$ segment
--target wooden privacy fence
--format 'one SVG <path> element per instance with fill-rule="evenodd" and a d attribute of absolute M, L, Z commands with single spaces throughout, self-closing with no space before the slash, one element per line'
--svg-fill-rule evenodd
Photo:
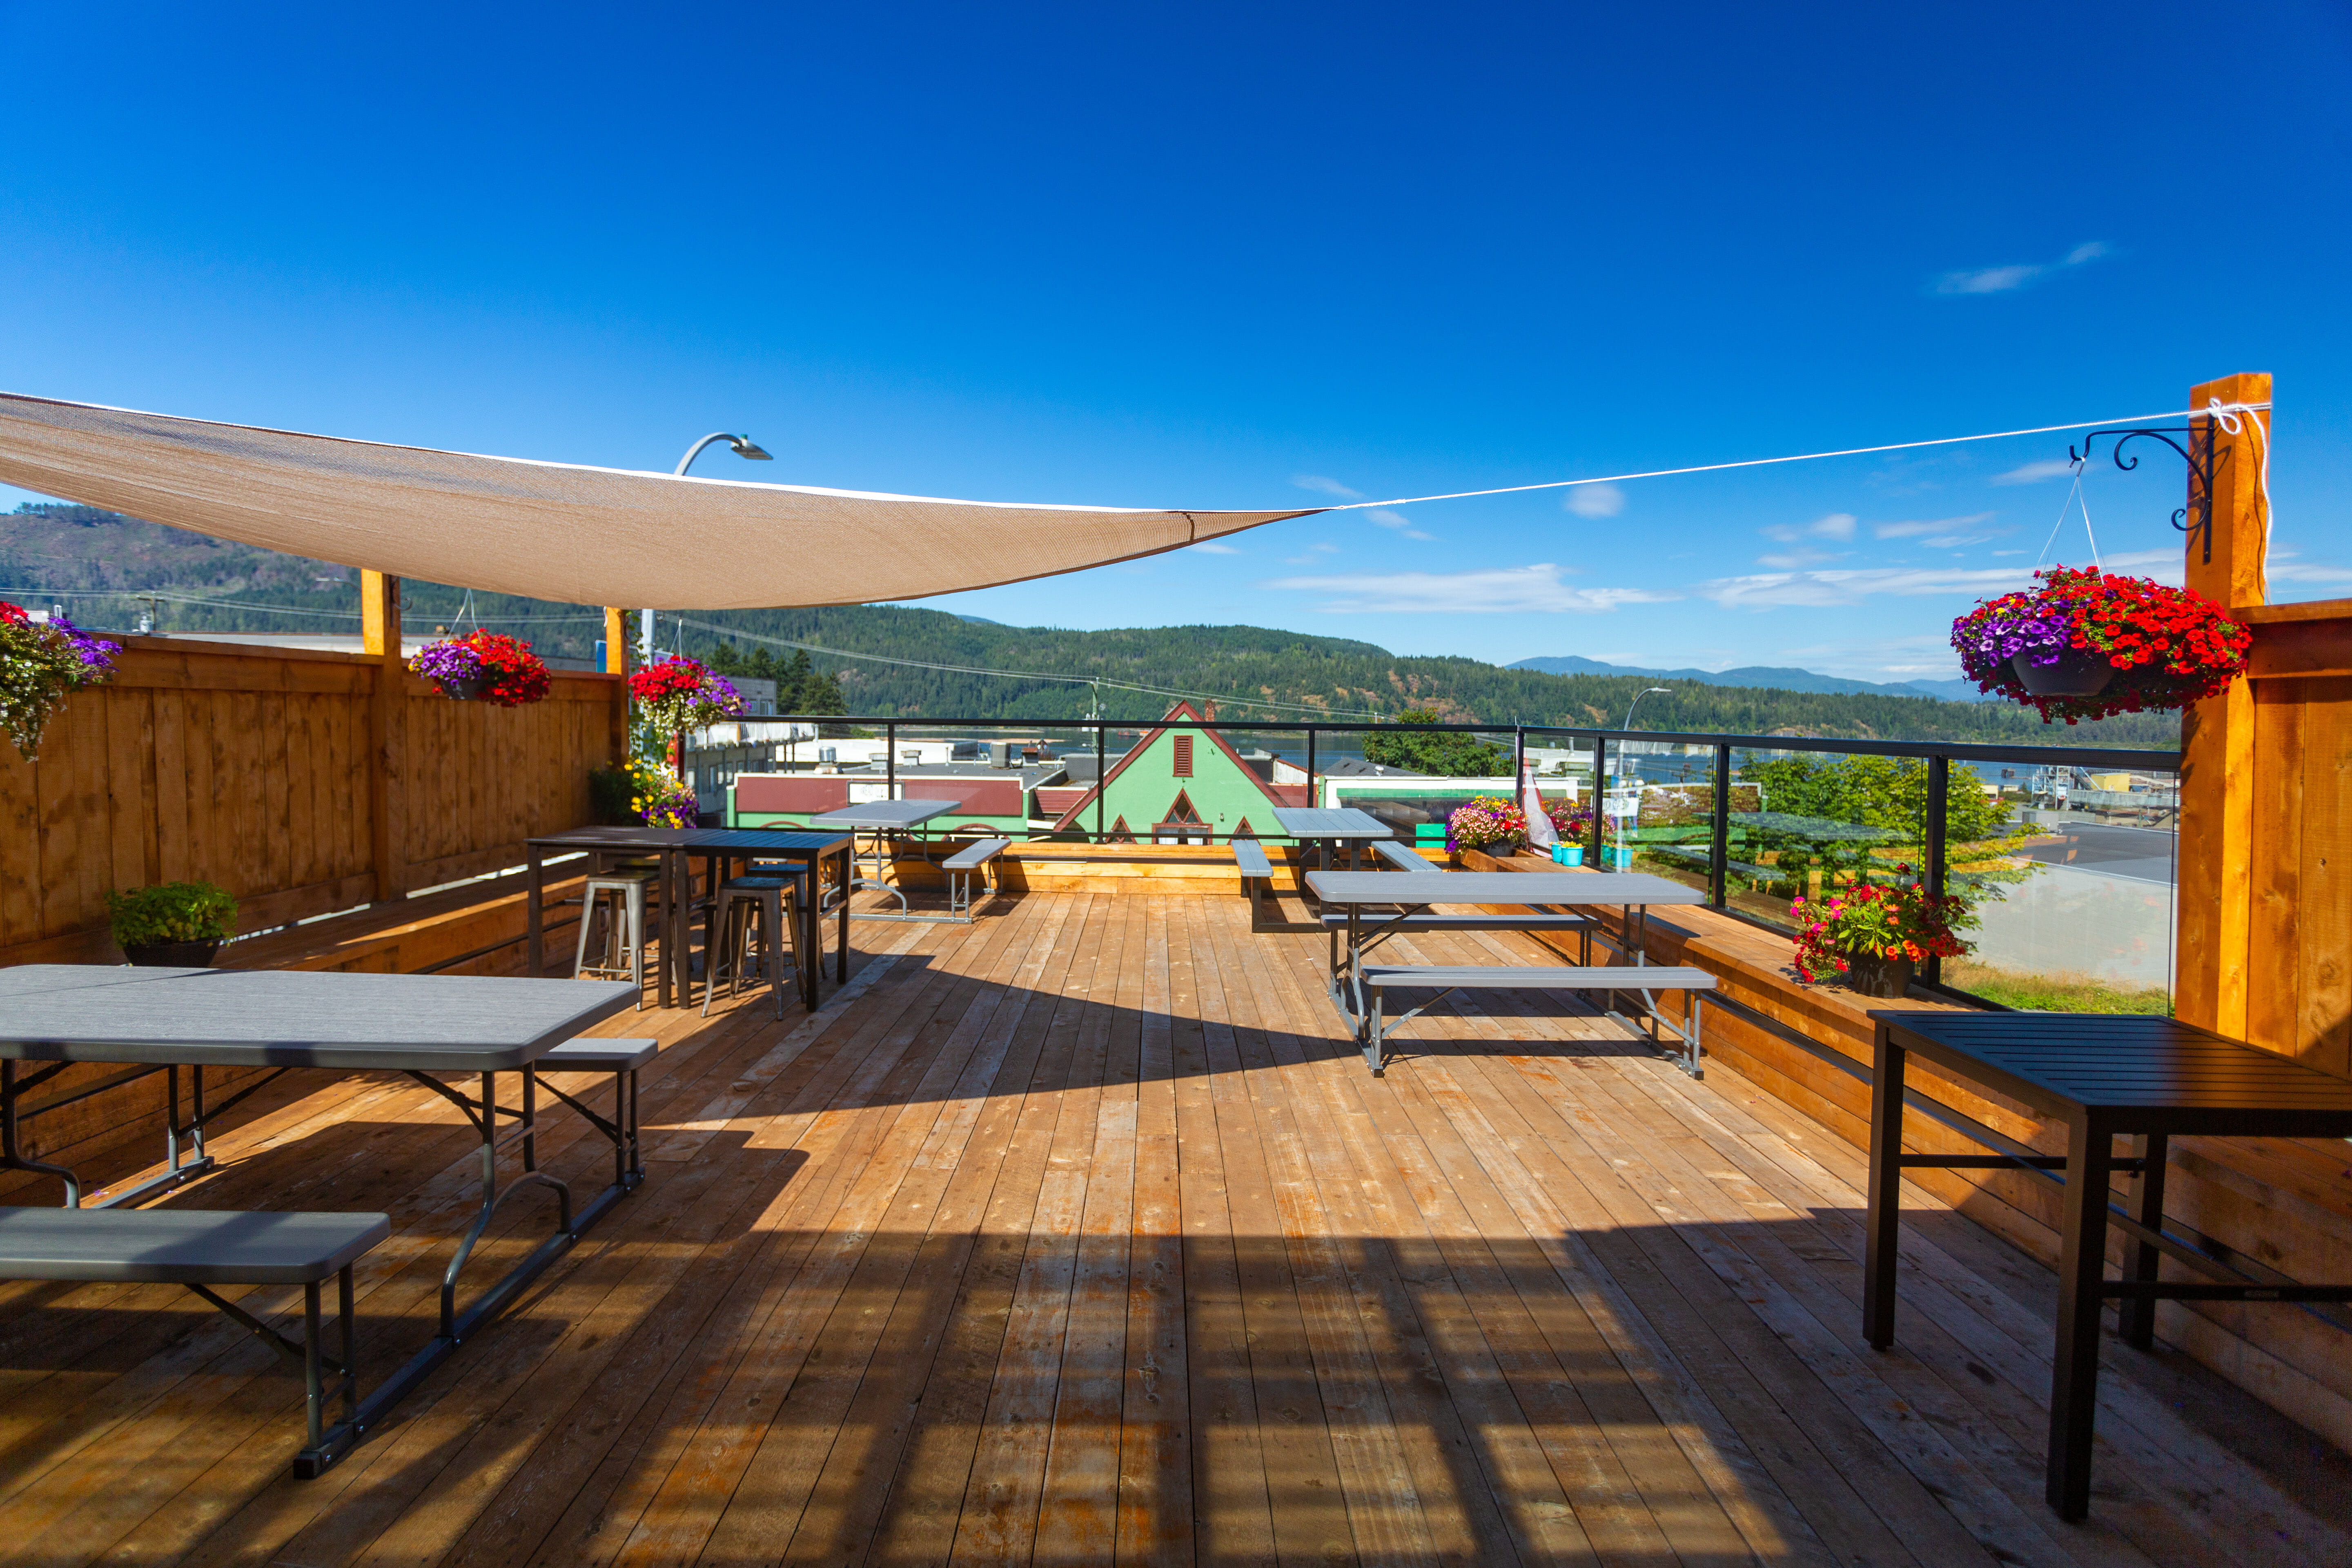
<path fill-rule="evenodd" d="M 48 730 L 36 766 L 0 745 L 0 963 L 119 961 L 107 932 L 106 891 L 195 878 L 220 884 L 240 901 L 240 930 L 254 931 L 520 863 L 526 835 L 576 826 L 590 819 L 588 773 L 621 754 L 626 716 L 618 676 L 554 671 L 546 700 L 516 710 L 448 700 L 399 666 L 396 654 L 338 654 L 131 637 L 112 683 L 74 694 Z"/>

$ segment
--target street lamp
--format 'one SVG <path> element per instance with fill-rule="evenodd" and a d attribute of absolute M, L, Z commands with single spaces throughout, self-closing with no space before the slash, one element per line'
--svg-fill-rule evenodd
<path fill-rule="evenodd" d="M 772 460 L 772 456 L 745 435 L 719 431 L 705 436 L 689 447 L 674 469 L 674 476 L 683 477 L 700 452 L 716 442 L 725 441 L 739 457 L 754 460 Z M 650 608 L 641 609 L 641 663 L 650 664 L 654 658 L 656 611 Z"/>
<path fill-rule="evenodd" d="M 1629 707 L 1627 718 L 1622 728 L 1630 730 L 1632 717 L 1641 697 L 1655 693 L 1672 694 L 1672 689 L 1657 688 L 1650 688 L 1637 693 Z"/>

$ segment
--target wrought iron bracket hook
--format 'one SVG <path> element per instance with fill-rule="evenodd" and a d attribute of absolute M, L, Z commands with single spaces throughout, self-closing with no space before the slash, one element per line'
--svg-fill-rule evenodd
<path fill-rule="evenodd" d="M 2201 563 L 2210 564 L 2212 547 L 2213 443 L 2209 433 L 2200 456 L 2196 426 L 2145 427 L 2093 430 L 2084 438 L 2080 456 L 2070 443 L 2069 460 L 2086 465 L 2092 457 L 2092 444 L 2102 435 L 2117 437 L 2111 452 L 2114 464 L 2124 472 L 2137 468 L 2137 457 L 2126 458 L 2125 448 L 2131 440 L 2143 437 L 2157 439 L 2172 447 L 2187 463 L 2193 481 L 2189 506 L 2174 510 L 2171 521 L 2176 530 L 2201 539 Z M 2190 437 L 2188 445 L 2173 438 L 2175 435 Z"/>

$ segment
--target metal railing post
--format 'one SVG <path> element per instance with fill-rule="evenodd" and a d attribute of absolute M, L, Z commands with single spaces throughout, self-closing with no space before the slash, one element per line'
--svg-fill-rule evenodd
<path fill-rule="evenodd" d="M 1939 753 L 1928 759 L 1923 849 L 1923 881 L 1931 899 L 1944 895 L 1947 879 L 1946 855 L 1948 810 L 1949 757 Z M 1927 963 L 1927 978 L 1930 984 L 1941 984 L 1941 956 L 1931 955 Z"/>
<path fill-rule="evenodd" d="M 1594 732 L 1594 787 L 1591 810 L 1591 844 L 1588 860 L 1597 869 L 1604 867 L 1603 853 L 1605 845 L 1604 820 L 1607 785 L 1607 742 L 1603 735 Z"/>
<path fill-rule="evenodd" d="M 886 723 L 886 799 L 896 799 L 896 775 L 897 753 L 895 723 Z"/>
<path fill-rule="evenodd" d="M 1307 805 L 1311 807 L 1319 804 L 1315 787 L 1316 727 L 1310 724 L 1306 727 L 1305 771 L 1307 775 Z"/>
<path fill-rule="evenodd" d="M 1106 794 L 1106 730 L 1099 721 L 1097 724 L 1096 820 L 1093 840 L 1097 845 L 1104 841 L 1104 811 Z"/>
<path fill-rule="evenodd" d="M 1728 743 L 1718 743 L 1715 749 L 1715 777 L 1709 894 L 1710 905 L 1719 910 L 1727 906 L 1728 835 L 1730 804 L 1731 748 Z"/>

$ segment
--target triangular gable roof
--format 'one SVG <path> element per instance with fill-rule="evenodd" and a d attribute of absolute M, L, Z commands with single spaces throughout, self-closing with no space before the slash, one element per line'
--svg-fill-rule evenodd
<path fill-rule="evenodd" d="M 1058 831 L 1075 826 L 1076 820 L 1120 773 L 1171 728 L 1186 721 L 1202 725 L 1210 723 L 1187 700 L 1180 700 L 1153 728 L 1055 822 L 1052 830 Z M 1287 805 L 1244 760 L 1219 731 L 1209 729 L 1202 732 L 1276 807 Z"/>

